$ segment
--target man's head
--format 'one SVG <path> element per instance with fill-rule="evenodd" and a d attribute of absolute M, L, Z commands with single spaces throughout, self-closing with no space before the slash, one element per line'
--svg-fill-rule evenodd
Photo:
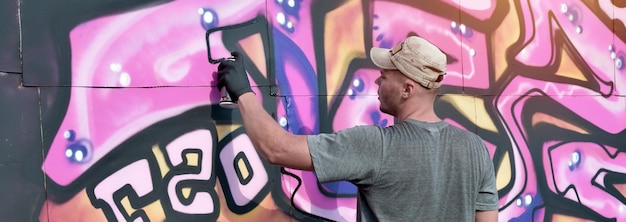
<path fill-rule="evenodd" d="M 441 81 L 446 73 L 447 58 L 445 54 L 439 50 L 436 46 L 424 39 L 416 36 L 410 36 L 402 42 L 391 49 L 377 48 L 370 49 L 370 56 L 373 63 L 381 69 L 398 70 L 407 77 L 418 83 L 426 88 L 430 89 L 439 88 L 441 85 Z"/>

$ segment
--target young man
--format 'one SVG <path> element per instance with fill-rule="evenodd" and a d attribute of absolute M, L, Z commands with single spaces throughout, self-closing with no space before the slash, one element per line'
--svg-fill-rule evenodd
<path fill-rule="evenodd" d="M 358 220 L 366 221 L 497 221 L 498 203 L 494 167 L 482 139 L 474 134 L 451 125 L 441 120 L 434 111 L 434 104 L 447 64 L 446 56 L 434 45 L 422 38 L 410 36 L 392 49 L 371 48 L 370 55 L 372 62 L 381 69 L 381 76 L 374 81 L 379 87 L 380 110 L 397 118 L 396 125 L 383 128 L 376 126 L 358 126 L 334 133 L 307 136 L 291 134 L 283 129 L 270 117 L 257 100 L 250 87 L 240 53 L 234 52 L 235 61 L 223 61 L 218 68 L 218 88 L 226 87 L 232 98 L 238 102 L 246 131 L 254 146 L 270 163 L 294 169 L 315 171 L 320 183 L 344 180 L 350 181 L 358 187 Z"/>

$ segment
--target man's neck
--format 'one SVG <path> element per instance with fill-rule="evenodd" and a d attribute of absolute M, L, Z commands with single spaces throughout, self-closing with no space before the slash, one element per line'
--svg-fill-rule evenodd
<path fill-rule="evenodd" d="M 417 120 L 423 122 L 433 123 L 442 121 L 437 115 L 434 110 L 433 104 L 429 105 L 413 105 L 409 107 L 403 107 L 397 115 L 398 121 L 402 121 L 406 119 L 412 119 Z M 417 104 L 419 103 L 414 103 Z"/>

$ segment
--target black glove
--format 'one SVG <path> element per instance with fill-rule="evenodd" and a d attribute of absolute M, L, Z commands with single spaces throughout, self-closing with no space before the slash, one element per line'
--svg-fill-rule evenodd
<path fill-rule="evenodd" d="M 219 64 L 217 73 L 218 83 L 217 85 L 220 90 L 224 87 L 226 87 L 227 91 L 230 95 L 233 102 L 237 102 L 239 97 L 243 94 L 249 92 L 253 92 L 250 85 L 243 62 L 243 55 L 236 51 L 231 53 L 235 60 L 228 59 L 223 61 Z"/>

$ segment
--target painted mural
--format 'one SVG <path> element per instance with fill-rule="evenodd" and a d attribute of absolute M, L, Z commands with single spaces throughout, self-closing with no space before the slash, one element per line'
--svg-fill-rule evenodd
<path fill-rule="evenodd" d="M 44 221 L 356 221 L 356 187 L 347 182 L 318 183 L 315 174 L 271 165 L 255 151 L 245 132 L 237 110 L 220 107 L 220 93 L 216 86 L 216 65 L 208 63 L 208 51 L 215 57 L 227 57 L 229 52 L 240 51 L 258 99 L 279 124 L 294 134 L 328 133 L 359 125 L 393 126 L 394 118 L 379 111 L 374 81 L 380 73 L 367 58 L 370 47 L 392 47 L 410 34 L 430 40 L 448 55 L 448 70 L 436 108 L 440 118 L 483 137 L 495 166 L 500 200 L 499 221 L 626 221 L 626 70 L 626 1 L 456 0 L 426 1 L 341 0 L 261 0 L 91 1 L 63 0 L 53 3 L 24 2 L 21 6 L 23 34 L 23 85 L 39 88 L 41 109 L 41 133 L 33 136 L 43 140 L 43 162 L 36 168 L 44 174 L 46 195 L 31 217 Z M 207 35 L 209 29 L 244 24 Z"/>

